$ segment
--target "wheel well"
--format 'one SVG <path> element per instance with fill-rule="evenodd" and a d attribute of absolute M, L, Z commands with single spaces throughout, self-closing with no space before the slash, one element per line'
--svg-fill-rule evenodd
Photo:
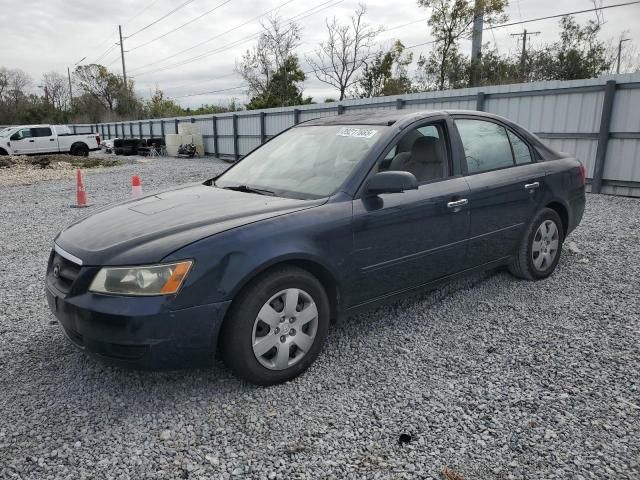
<path fill-rule="evenodd" d="M 568 212 L 565 206 L 558 202 L 552 202 L 545 206 L 555 211 L 560 217 L 562 222 L 563 230 L 563 235 L 566 237 L 568 233 L 569 220 L 568 216 Z"/>
<path fill-rule="evenodd" d="M 340 292 L 334 277 L 327 269 L 320 264 L 314 261 L 299 259 L 284 261 L 271 265 L 267 268 L 258 272 L 253 276 L 245 281 L 241 290 L 243 289 L 256 278 L 267 273 L 273 269 L 284 266 L 295 266 L 307 271 L 319 280 L 326 292 L 330 303 L 330 318 L 332 323 L 337 322 L 340 300 Z"/>
<path fill-rule="evenodd" d="M 0 149 L 0 155 L 8 155 L 8 153 L 5 149 L 1 148 Z"/>
<path fill-rule="evenodd" d="M 87 149 L 89 148 L 87 144 L 83 142 L 76 142 L 72 144 L 70 148 L 70 151 L 73 151 L 75 147 L 82 146 L 87 148 Z"/>

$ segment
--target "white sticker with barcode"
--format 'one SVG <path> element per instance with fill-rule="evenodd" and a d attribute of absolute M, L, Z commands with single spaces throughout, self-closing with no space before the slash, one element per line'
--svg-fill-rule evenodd
<path fill-rule="evenodd" d="M 362 138 L 372 138 L 377 132 L 377 130 L 371 129 L 365 129 L 348 127 L 344 127 L 339 130 L 337 134 L 339 136 L 353 137 Z"/>

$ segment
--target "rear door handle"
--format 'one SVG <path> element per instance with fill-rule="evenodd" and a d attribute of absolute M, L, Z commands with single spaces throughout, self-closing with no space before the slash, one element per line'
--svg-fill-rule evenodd
<path fill-rule="evenodd" d="M 30 143 L 34 143 L 36 141 L 34 140 L 29 140 Z"/>
<path fill-rule="evenodd" d="M 49 139 L 49 141 L 53 141 L 52 142 L 56 140 L 52 138 L 53 139 Z"/>
<path fill-rule="evenodd" d="M 524 187 L 527 190 L 534 190 L 540 187 L 540 183 L 536 181 L 536 182 L 525 184 Z"/>
<path fill-rule="evenodd" d="M 460 199 L 460 200 L 448 202 L 447 205 L 448 208 L 453 209 L 464 206 L 468 204 L 468 199 Z"/>

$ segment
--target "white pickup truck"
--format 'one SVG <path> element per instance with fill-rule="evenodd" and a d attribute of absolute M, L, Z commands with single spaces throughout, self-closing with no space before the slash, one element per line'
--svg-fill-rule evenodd
<path fill-rule="evenodd" d="M 67 153 L 78 156 L 87 156 L 89 152 L 100 148 L 100 137 L 98 133 L 82 134 L 73 134 L 68 126 L 60 125 L 24 125 L 22 126 L 8 127 L 0 131 L 0 155 L 23 155 L 61 153 Z"/>

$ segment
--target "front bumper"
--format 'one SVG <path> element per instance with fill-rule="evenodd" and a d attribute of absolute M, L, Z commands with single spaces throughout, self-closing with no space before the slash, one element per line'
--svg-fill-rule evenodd
<path fill-rule="evenodd" d="M 170 311 L 166 306 L 167 299 L 163 297 L 121 297 L 87 293 L 68 297 L 47 284 L 47 298 L 49 306 L 57 318 L 68 338 L 79 348 L 92 355 L 118 366 L 138 369 L 161 370 L 192 367 L 209 363 L 215 352 L 219 330 L 230 301 Z"/>

